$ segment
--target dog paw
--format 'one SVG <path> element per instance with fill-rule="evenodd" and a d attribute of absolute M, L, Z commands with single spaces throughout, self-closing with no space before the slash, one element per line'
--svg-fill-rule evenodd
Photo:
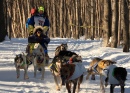
<path fill-rule="evenodd" d="M 76 92 L 79 93 L 79 89 L 76 89 Z"/>
<path fill-rule="evenodd" d="M 62 84 L 59 84 L 60 88 L 62 88 Z"/>
<path fill-rule="evenodd" d="M 60 91 L 60 87 L 56 87 L 56 90 L 59 91 Z"/>
<path fill-rule="evenodd" d="M 56 90 L 59 91 L 60 91 L 60 87 L 59 89 Z"/>

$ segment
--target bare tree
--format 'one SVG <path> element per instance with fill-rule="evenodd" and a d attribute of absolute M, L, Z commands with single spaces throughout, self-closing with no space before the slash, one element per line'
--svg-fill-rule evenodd
<path fill-rule="evenodd" d="M 118 20 L 118 46 L 120 46 L 121 36 L 121 0 L 119 0 L 118 9 L 119 13 L 117 14 L 119 15 Z"/>
<path fill-rule="evenodd" d="M 103 27 L 103 31 L 104 37 L 103 38 L 103 42 L 102 46 L 106 47 L 108 45 L 109 39 L 109 22 L 108 24 L 109 17 L 109 1 L 108 0 L 104 0 L 104 17 L 103 24 L 104 22 Z"/>
<path fill-rule="evenodd" d="M 91 39 L 94 40 L 94 27 L 93 29 L 94 23 L 94 19 L 93 21 L 94 17 L 94 0 L 91 0 Z"/>
<path fill-rule="evenodd" d="M 118 45 L 122 36 L 124 41 L 124 34 L 126 30 L 125 31 L 123 26 L 122 28 L 123 21 L 122 20 L 122 13 L 126 12 L 126 16 L 129 13 L 125 11 L 121 11 L 122 9 L 120 1 L 123 1 L 121 0 L 44 0 L 44 2 L 41 0 L 22 0 L 24 1 L 18 0 L 4 0 L 9 2 L 8 3 L 6 3 L 7 9 L 7 15 L 5 19 L 6 19 L 6 28 L 11 35 L 10 37 L 18 38 L 20 37 L 24 38 L 28 37 L 28 32 L 25 26 L 27 18 L 30 17 L 30 11 L 32 7 L 35 7 L 44 6 L 46 12 L 47 12 L 49 20 L 50 20 L 50 27 L 49 34 L 50 38 L 60 37 L 63 38 L 69 38 L 74 37 L 72 38 L 79 39 L 81 35 L 82 36 L 85 35 L 85 39 L 92 38 L 90 39 L 99 38 L 103 38 L 103 46 L 108 46 L 109 44 L 109 39 L 111 36 L 111 47 L 117 47 L 117 37 L 118 39 Z M 126 0 L 128 4 L 125 6 L 129 7 L 128 6 L 130 0 Z M 118 3 L 119 9 L 117 6 Z M 118 19 L 118 15 L 119 13 L 119 17 Z M 127 23 L 125 20 L 125 24 Z M 118 21 L 118 25 L 117 27 L 117 23 Z M 117 36 L 118 33 L 118 38 Z M 128 39 L 127 40 L 130 42 Z"/>
<path fill-rule="evenodd" d="M 78 6 L 79 0 L 75 0 L 75 9 L 76 7 L 75 14 L 75 18 L 76 22 L 75 20 L 76 26 L 76 30 L 75 39 L 78 39 L 79 37 L 79 33 L 78 29 L 79 23 L 78 25 L 79 22 L 78 15 L 79 17 L 78 12 Z"/>
<path fill-rule="evenodd" d="M 6 23 L 6 15 L 5 17 L 6 13 L 5 11 L 7 11 L 3 9 L 6 9 L 6 4 L 5 0 L 0 0 L 0 15 L 1 13 L 0 18 L 0 25 L 1 23 L 0 30 L 0 42 L 1 42 L 5 40 L 5 36 L 7 35 L 7 31 L 5 23 Z"/>
<path fill-rule="evenodd" d="M 129 52 L 129 19 L 128 21 L 129 17 L 129 13 L 128 4 L 127 2 L 129 1 L 126 0 L 122 0 L 122 14 L 123 12 L 122 16 L 123 15 L 122 19 L 123 23 L 123 39 L 124 43 L 123 52 Z"/>
<path fill-rule="evenodd" d="M 111 23 L 112 27 L 111 25 L 112 29 L 111 31 L 112 31 L 111 39 L 112 39 L 111 43 L 111 47 L 116 48 L 117 48 L 117 42 L 118 28 L 118 21 L 117 8 L 117 4 L 118 0 L 111 0 L 112 8 L 112 25 Z"/>
<path fill-rule="evenodd" d="M 63 37 L 63 0 L 60 0 L 60 10 L 59 8 L 60 12 L 60 25 L 59 23 L 60 27 L 59 26 L 60 30 L 59 28 L 60 33 L 60 37 Z"/>

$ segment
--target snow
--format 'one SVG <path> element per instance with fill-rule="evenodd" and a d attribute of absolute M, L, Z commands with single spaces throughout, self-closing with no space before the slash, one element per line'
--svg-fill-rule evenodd
<path fill-rule="evenodd" d="M 16 78 L 16 72 L 14 64 L 14 58 L 16 54 L 19 54 L 26 50 L 27 42 L 27 38 L 24 39 L 20 38 L 12 38 L 10 42 L 10 40 L 5 41 L 0 43 L 0 93 L 67 93 L 65 86 L 62 86 L 62 87 L 61 91 L 56 91 L 54 80 L 52 75 L 48 67 L 45 68 L 45 76 L 44 80 L 41 80 L 41 73 L 39 72 L 38 71 L 37 76 L 38 77 L 34 78 L 33 69 L 33 65 L 30 66 L 28 70 L 28 74 L 29 78 L 28 80 L 24 80 L 23 75 L 23 70 L 21 70 L 21 75 L 19 79 Z M 105 59 L 109 59 L 114 61 L 117 62 L 116 66 L 121 66 L 126 68 L 128 72 L 128 74 L 125 89 L 125 93 L 130 93 L 130 52 L 127 53 L 123 52 L 121 47 L 118 48 L 102 47 L 101 46 L 102 41 L 100 40 L 85 40 L 82 38 L 78 40 L 63 38 L 52 38 L 50 43 L 49 44 L 48 48 L 49 52 L 49 55 L 52 59 L 54 56 L 54 51 L 56 47 L 62 43 L 67 43 L 69 47 L 68 46 L 68 50 L 75 52 L 82 56 L 83 60 L 83 64 L 87 70 L 90 61 L 95 57 L 99 57 Z M 83 82 L 81 85 L 80 92 L 78 93 L 100 93 L 100 88 L 99 83 L 100 85 L 99 77 L 97 74 L 95 82 L 89 79 L 90 80 L 85 80 L 85 75 L 84 78 Z M 120 88 L 121 87 L 117 86 L 114 93 L 120 93 Z M 105 87 L 106 93 L 110 93 L 109 88 L 110 86 Z"/>

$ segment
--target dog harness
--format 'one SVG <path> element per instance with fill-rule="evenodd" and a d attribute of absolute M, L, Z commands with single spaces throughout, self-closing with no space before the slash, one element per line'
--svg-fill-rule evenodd
<path fill-rule="evenodd" d="M 95 65 L 94 63 L 94 67 L 93 65 L 92 67 L 95 73 L 99 73 L 96 68 L 97 68 L 98 64 L 98 61 Z"/>
<path fill-rule="evenodd" d="M 20 66 L 24 66 L 26 63 L 24 60 L 20 65 Z"/>
<path fill-rule="evenodd" d="M 73 74 L 71 75 L 73 76 L 70 76 L 69 80 L 73 80 L 79 77 L 85 73 L 86 71 L 85 67 L 81 64 L 83 63 L 76 63 L 75 61 L 74 65 L 75 63 L 75 70 Z"/>
<path fill-rule="evenodd" d="M 119 82 L 113 75 L 113 73 L 114 69 L 118 66 L 112 65 L 110 65 L 109 68 L 109 73 L 108 74 L 109 80 L 108 80 L 110 84 L 119 84 Z"/>
<path fill-rule="evenodd" d="M 21 64 L 21 66 L 24 66 L 25 64 L 30 65 L 33 63 L 27 59 L 27 58 L 26 56 L 26 61 L 23 61 Z"/>
<path fill-rule="evenodd" d="M 114 69 L 118 66 L 112 65 L 109 66 L 109 67 L 104 70 L 103 70 L 102 74 L 105 81 L 105 78 L 109 77 L 108 78 L 108 82 L 111 84 L 117 84 L 118 86 L 119 82 L 116 78 L 115 78 L 113 74 L 114 74 L 113 71 L 114 73 Z"/>
<path fill-rule="evenodd" d="M 57 64 L 51 63 L 48 67 L 52 70 L 57 72 L 58 74 L 58 69 L 56 65 Z"/>

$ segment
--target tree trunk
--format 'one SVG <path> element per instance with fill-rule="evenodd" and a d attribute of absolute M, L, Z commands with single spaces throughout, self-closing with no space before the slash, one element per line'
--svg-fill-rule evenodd
<path fill-rule="evenodd" d="M 91 0 L 91 39 L 94 40 L 94 31 L 93 27 L 94 23 L 93 19 L 94 17 L 94 11 L 93 13 L 94 9 L 94 5 L 93 2 L 95 1 Z"/>
<path fill-rule="evenodd" d="M 123 37 L 124 43 L 123 52 L 129 52 L 129 19 L 128 21 L 129 17 L 129 12 L 128 5 L 126 0 L 122 0 L 122 7 L 123 17 L 123 21 L 122 19 L 123 23 Z"/>
<path fill-rule="evenodd" d="M 67 12 L 68 16 L 67 14 L 68 18 L 68 30 L 69 30 L 68 34 L 68 38 L 71 38 L 73 29 L 72 28 L 72 24 L 71 26 L 72 22 L 72 18 L 71 9 L 71 4 L 70 6 L 71 1 L 68 0 L 67 3 Z"/>
<path fill-rule="evenodd" d="M 52 0 L 52 6 L 53 12 L 52 10 L 53 20 L 53 24 L 52 22 L 53 28 L 53 30 L 54 34 L 53 32 L 55 38 L 56 36 L 57 38 L 56 26 L 56 22 L 55 15 L 56 17 L 55 8 L 55 3 L 54 5 L 55 0 Z"/>
<path fill-rule="evenodd" d="M 60 31 L 60 37 L 63 37 L 63 15 L 62 17 L 63 13 L 63 0 L 60 0 L 60 10 L 59 8 L 60 14 L 60 25 L 59 23 L 60 27 L 59 26 L 60 30 L 59 28 Z"/>
<path fill-rule="evenodd" d="M 108 18 L 109 14 L 109 1 L 108 0 L 104 0 L 104 15 L 103 24 L 104 22 L 103 27 L 103 33 L 104 33 L 102 46 L 105 47 L 108 45 L 109 37 L 109 22 L 108 24 L 109 16 Z"/>
<path fill-rule="evenodd" d="M 119 0 L 118 9 L 119 13 L 117 14 L 119 15 L 118 20 L 118 46 L 120 46 L 121 34 L 121 0 Z"/>
<path fill-rule="evenodd" d="M 79 26 L 78 21 L 79 23 L 78 16 L 78 6 L 79 0 L 76 0 L 75 2 L 75 6 L 76 10 L 74 11 L 76 11 L 75 15 L 76 25 L 76 30 L 75 39 L 78 39 L 79 38 L 79 34 L 78 27 Z"/>
<path fill-rule="evenodd" d="M 130 37 L 130 0 L 129 1 L 129 6 L 128 4 L 129 14 L 129 39 Z M 130 39 L 129 41 L 129 48 L 130 46 Z"/>
<path fill-rule="evenodd" d="M 111 0 L 112 8 L 112 27 L 111 25 L 112 29 L 112 34 L 111 39 L 112 37 L 111 46 L 111 47 L 116 48 L 117 48 L 117 42 L 118 28 L 118 20 L 117 16 L 118 18 L 117 11 L 117 2 L 118 4 L 117 0 Z"/>
<path fill-rule="evenodd" d="M 5 40 L 5 36 L 7 35 L 7 31 L 5 26 L 6 20 L 5 16 L 6 17 L 5 15 L 7 13 L 5 12 L 6 10 L 6 1 L 4 0 L 0 0 L 0 25 L 1 23 L 0 28 L 0 42 L 1 42 Z"/>

